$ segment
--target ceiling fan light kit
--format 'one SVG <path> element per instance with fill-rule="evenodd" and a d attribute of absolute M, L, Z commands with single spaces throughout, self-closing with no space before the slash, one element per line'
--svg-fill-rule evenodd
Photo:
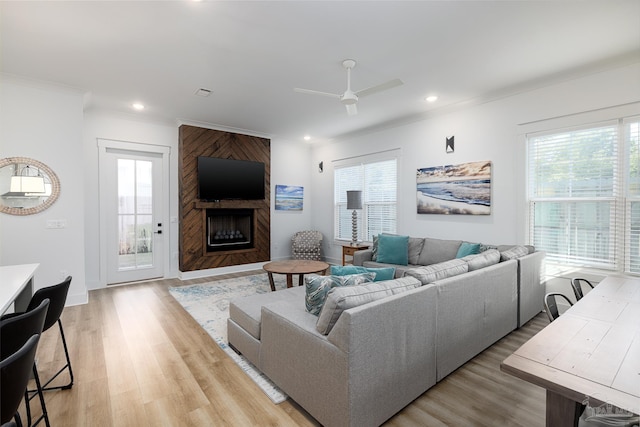
<path fill-rule="evenodd" d="M 343 69 L 344 67 L 347 71 L 347 87 L 344 93 L 340 94 L 331 93 L 299 88 L 294 88 L 294 92 L 331 97 L 340 99 L 340 101 L 346 108 L 348 115 L 357 115 L 357 109 L 356 105 L 359 100 L 359 98 L 390 89 L 394 87 L 402 85 L 403 83 L 400 79 L 396 79 L 355 92 L 351 88 L 351 70 L 356 66 L 356 61 L 351 59 L 347 59 L 342 62 Z"/>

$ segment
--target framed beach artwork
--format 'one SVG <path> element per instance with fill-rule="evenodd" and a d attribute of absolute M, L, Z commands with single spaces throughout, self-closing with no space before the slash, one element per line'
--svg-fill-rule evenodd
<path fill-rule="evenodd" d="M 275 196 L 275 210 L 296 211 L 303 211 L 303 187 L 299 186 L 276 185 Z"/>
<path fill-rule="evenodd" d="M 472 215 L 489 215 L 491 211 L 491 161 L 474 162 L 417 169 L 417 214 L 449 214 Z"/>

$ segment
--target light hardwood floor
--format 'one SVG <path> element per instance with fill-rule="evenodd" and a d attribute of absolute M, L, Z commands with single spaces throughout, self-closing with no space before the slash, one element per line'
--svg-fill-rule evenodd
<path fill-rule="evenodd" d="M 204 282 L 212 279 L 181 281 L 176 279 L 147 282 L 90 291 L 88 304 L 66 308 L 62 317 L 75 375 L 75 384 L 71 390 L 46 392 L 45 397 L 52 426 L 154 426 L 318 426 L 317 422 L 291 400 L 275 406 L 264 394 L 214 342 L 168 293 L 168 287 Z M 391 426 L 544 426 L 545 391 L 499 371 L 499 363 L 549 322 L 542 312 L 528 324 L 499 341 L 422 395 L 384 424 Z M 64 357 L 57 327 L 44 333 L 38 349 L 38 365 L 41 377 L 46 378 L 60 366 Z M 39 406 L 36 398 L 31 405 L 38 414 Z"/>

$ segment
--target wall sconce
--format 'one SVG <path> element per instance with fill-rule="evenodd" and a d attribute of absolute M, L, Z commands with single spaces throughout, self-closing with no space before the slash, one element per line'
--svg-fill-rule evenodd
<path fill-rule="evenodd" d="M 347 191 L 347 210 L 353 210 L 352 215 L 352 246 L 356 246 L 358 243 L 357 218 L 357 210 L 362 209 L 362 191 Z"/>

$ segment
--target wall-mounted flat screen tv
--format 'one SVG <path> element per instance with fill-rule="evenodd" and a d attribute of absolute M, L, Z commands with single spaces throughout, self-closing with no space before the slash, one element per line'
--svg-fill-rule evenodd
<path fill-rule="evenodd" d="M 260 162 L 199 156 L 198 161 L 198 179 L 199 199 L 206 201 L 227 200 L 231 199 L 244 200 L 260 200 L 265 198 L 265 164 Z"/>

